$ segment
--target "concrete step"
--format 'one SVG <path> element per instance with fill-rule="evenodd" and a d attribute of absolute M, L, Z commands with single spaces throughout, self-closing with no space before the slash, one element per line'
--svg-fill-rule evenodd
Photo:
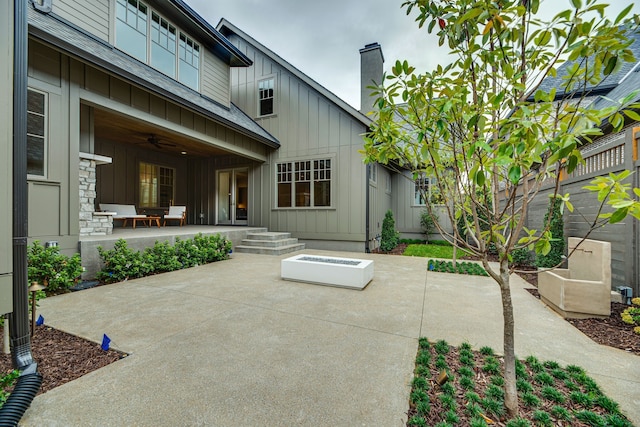
<path fill-rule="evenodd" d="M 294 238 L 284 238 L 286 239 L 274 240 L 260 240 L 244 239 L 240 242 L 242 246 L 263 247 L 278 247 L 292 245 L 298 243 L 298 239 Z"/>
<path fill-rule="evenodd" d="M 247 233 L 247 240 L 279 240 L 291 238 L 291 233 L 285 232 L 263 232 L 257 233 L 253 232 L 251 233 Z"/>
<path fill-rule="evenodd" d="M 274 247 L 267 247 L 249 246 L 239 245 L 234 248 L 234 251 L 242 253 L 262 254 L 271 255 L 280 255 L 298 251 L 302 250 L 306 247 L 304 243 L 297 243 L 284 246 Z"/>

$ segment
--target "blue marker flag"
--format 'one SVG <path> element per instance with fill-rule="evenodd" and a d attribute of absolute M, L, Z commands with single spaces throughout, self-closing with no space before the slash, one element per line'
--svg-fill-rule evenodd
<path fill-rule="evenodd" d="M 104 334 L 101 346 L 101 349 L 105 351 L 108 351 L 111 340 L 106 334 Z"/>
<path fill-rule="evenodd" d="M 41 315 L 40 314 L 36 321 L 36 326 L 42 326 L 44 323 L 44 317 Z"/>

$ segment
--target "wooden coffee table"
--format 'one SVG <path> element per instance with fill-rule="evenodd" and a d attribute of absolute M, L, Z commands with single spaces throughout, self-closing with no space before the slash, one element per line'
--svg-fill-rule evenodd
<path fill-rule="evenodd" d="M 146 219 L 147 226 L 150 227 L 151 227 L 154 221 L 157 226 L 159 229 L 160 227 L 160 222 L 161 216 L 153 215 L 148 215 Z"/>

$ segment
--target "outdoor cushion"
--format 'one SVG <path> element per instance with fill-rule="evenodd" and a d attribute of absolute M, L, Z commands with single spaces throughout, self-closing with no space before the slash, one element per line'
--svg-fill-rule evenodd
<path fill-rule="evenodd" d="M 163 225 L 166 225 L 167 220 L 175 220 L 179 221 L 181 227 L 184 223 L 186 218 L 186 206 L 170 206 L 168 213 L 164 215 L 163 219 L 164 219 Z"/>
<path fill-rule="evenodd" d="M 134 205 L 108 204 L 104 203 L 100 203 L 100 210 L 104 212 L 113 212 L 117 213 L 113 217 L 114 219 L 137 218 L 146 218 L 146 215 L 138 215 Z"/>

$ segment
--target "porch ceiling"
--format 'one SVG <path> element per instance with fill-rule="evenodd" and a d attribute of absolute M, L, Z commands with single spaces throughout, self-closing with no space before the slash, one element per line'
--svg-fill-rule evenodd
<path fill-rule="evenodd" d="M 216 147 L 196 141 L 184 135 L 161 128 L 125 115 L 118 114 L 108 111 L 95 108 L 94 113 L 94 138 L 134 145 L 151 150 L 155 150 L 167 153 L 174 153 L 179 155 L 184 151 L 188 156 L 207 157 L 230 154 Z M 149 143 L 148 139 L 153 136 L 160 142 L 159 146 Z"/>

